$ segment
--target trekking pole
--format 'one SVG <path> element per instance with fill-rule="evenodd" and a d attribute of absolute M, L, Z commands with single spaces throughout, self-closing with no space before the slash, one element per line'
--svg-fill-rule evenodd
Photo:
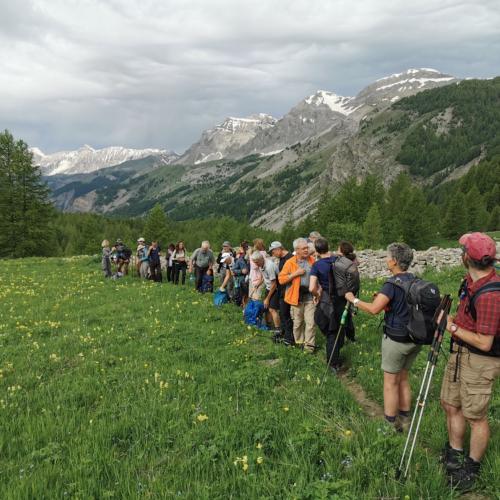
<path fill-rule="evenodd" d="M 445 295 L 441 301 L 441 303 L 436 312 L 435 319 L 442 312 L 442 317 L 436 327 L 432 343 L 429 352 L 427 362 L 412 418 L 400 463 L 396 475 L 398 479 L 405 468 L 403 477 L 406 478 L 408 473 L 409 468 L 416 443 L 421 422 L 432 380 L 433 376 L 447 324 L 447 317 L 450 311 L 452 300 L 449 295 Z"/>
<path fill-rule="evenodd" d="M 347 302 L 341 317 L 339 328 L 337 332 L 332 351 L 327 362 L 327 367 L 320 385 L 323 384 L 327 376 L 331 361 L 340 337 L 340 335 L 347 322 L 348 316 L 350 309 L 350 302 Z"/>

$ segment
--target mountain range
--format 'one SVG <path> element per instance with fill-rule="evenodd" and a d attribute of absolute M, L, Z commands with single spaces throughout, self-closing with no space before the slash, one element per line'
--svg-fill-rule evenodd
<path fill-rule="evenodd" d="M 415 131 L 436 129 L 436 137 L 443 138 L 450 131 L 459 130 L 466 117 L 461 118 L 462 108 L 451 97 L 455 88 L 461 89 L 459 95 L 469 107 L 474 101 L 474 95 L 467 93 L 470 85 L 496 86 L 499 79 L 484 81 L 463 81 L 432 69 L 412 69 L 380 79 L 363 89 L 354 97 L 339 96 L 333 92 L 321 90 L 303 99 L 279 120 L 263 113 L 244 118 L 228 118 L 220 124 L 202 133 L 200 139 L 181 155 L 155 150 L 143 150 L 141 159 L 133 159 L 105 168 L 94 166 L 93 172 L 60 175 L 56 168 L 44 167 L 57 207 L 72 211 L 93 211 L 131 216 L 142 215 L 158 201 L 173 218 L 184 219 L 209 215 L 232 215 L 269 228 L 280 228 L 288 218 L 301 219 L 313 208 L 325 187 L 335 187 L 351 176 L 363 177 L 369 173 L 377 173 L 387 184 L 403 169 L 416 175 L 417 182 L 441 182 L 466 170 L 482 159 L 476 152 L 478 145 L 449 164 L 438 165 L 419 173 L 411 162 L 411 141 Z M 440 98 L 426 113 L 405 110 L 404 103 L 410 98 L 422 95 Z M 440 101 L 449 103 L 444 109 Z"/>

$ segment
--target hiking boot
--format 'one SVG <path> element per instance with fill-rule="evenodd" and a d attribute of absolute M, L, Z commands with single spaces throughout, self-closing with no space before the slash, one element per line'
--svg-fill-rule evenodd
<path fill-rule="evenodd" d="M 445 467 L 447 474 L 451 474 L 457 471 L 463 467 L 465 458 L 465 455 L 463 449 L 462 451 L 453 449 L 447 441 L 442 451 L 441 457 L 441 461 Z"/>
<path fill-rule="evenodd" d="M 401 432 L 406 433 L 408 433 L 409 429 L 410 429 L 412 417 L 408 415 L 409 416 L 403 415 L 398 415 L 397 419 L 399 427 L 401 428 Z"/>
<path fill-rule="evenodd" d="M 475 461 L 469 457 L 466 457 L 463 466 L 457 470 L 451 473 L 449 480 L 449 485 L 454 488 L 462 492 L 466 492 L 472 490 L 475 483 L 480 473 L 480 469 L 481 463 Z"/>

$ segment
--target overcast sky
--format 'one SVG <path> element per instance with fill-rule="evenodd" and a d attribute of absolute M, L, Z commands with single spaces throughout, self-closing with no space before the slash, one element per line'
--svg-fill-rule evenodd
<path fill-rule="evenodd" d="M 0 0 L 0 126 L 47 152 L 77 148 L 86 143 L 96 147 L 112 145 L 167 148 L 181 152 L 199 137 L 202 130 L 222 121 L 225 116 L 244 116 L 257 112 L 267 112 L 279 118 L 301 99 L 319 89 L 331 90 L 343 95 L 352 95 L 377 78 L 412 67 L 430 67 L 460 77 L 488 77 L 500 75 L 500 0 L 418 0 L 413 2 L 390 0 Z"/>

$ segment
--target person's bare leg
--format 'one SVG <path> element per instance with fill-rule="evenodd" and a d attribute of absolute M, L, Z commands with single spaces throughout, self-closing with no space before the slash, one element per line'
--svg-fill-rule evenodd
<path fill-rule="evenodd" d="M 270 308 L 269 310 L 274 326 L 276 329 L 280 328 L 280 320 L 279 311 L 275 310 L 277 309 Z"/>
<path fill-rule="evenodd" d="M 390 417 L 394 417 L 398 415 L 399 405 L 399 373 L 394 374 L 392 373 L 384 372 L 384 411 L 385 415 Z"/>
<path fill-rule="evenodd" d="M 453 406 L 441 400 L 441 404 L 446 413 L 449 442 L 451 447 L 457 450 L 462 450 L 466 428 L 466 422 L 461 409 Z"/>
<path fill-rule="evenodd" d="M 403 369 L 400 373 L 399 382 L 399 410 L 406 411 L 410 411 L 411 407 L 411 389 L 408 378 L 408 371 Z"/>
<path fill-rule="evenodd" d="M 479 420 L 467 419 L 467 421 L 470 425 L 471 429 L 470 442 L 470 451 L 469 456 L 477 462 L 480 462 L 486 451 L 490 436 L 490 431 L 487 417 Z"/>

